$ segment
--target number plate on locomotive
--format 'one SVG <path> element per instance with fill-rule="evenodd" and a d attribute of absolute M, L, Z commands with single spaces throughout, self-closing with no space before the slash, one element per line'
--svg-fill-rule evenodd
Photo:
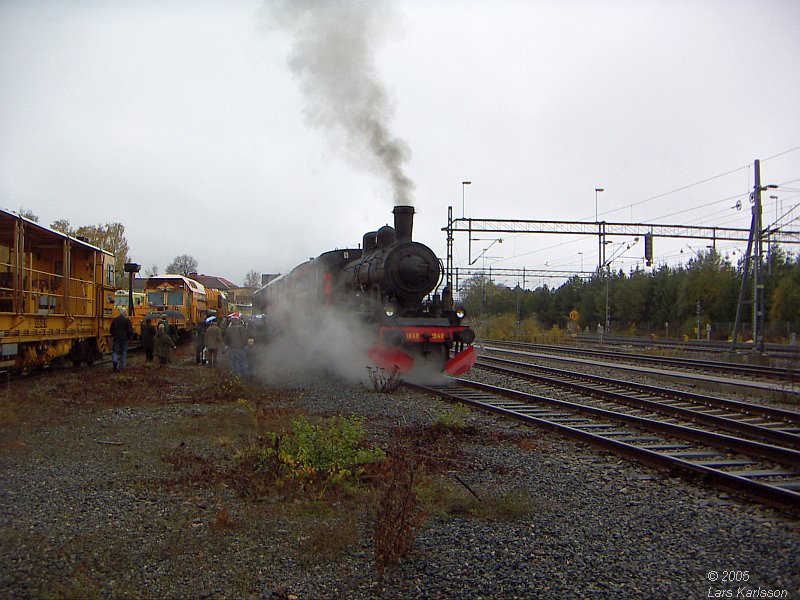
<path fill-rule="evenodd" d="M 415 342 L 420 342 L 424 341 L 423 334 L 422 332 L 412 331 L 407 331 L 405 334 L 405 340 Z M 429 341 L 434 342 L 444 342 L 446 339 L 446 333 L 429 333 Z"/>

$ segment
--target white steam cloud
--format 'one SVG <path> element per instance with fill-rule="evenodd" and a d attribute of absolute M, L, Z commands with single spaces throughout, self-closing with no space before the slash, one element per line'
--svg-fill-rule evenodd
<path fill-rule="evenodd" d="M 298 80 L 307 101 L 305 112 L 310 122 L 331 134 L 331 142 L 337 150 L 344 143 L 347 158 L 356 166 L 367 169 L 390 180 L 395 204 L 411 204 L 414 184 L 405 174 L 403 165 L 410 159 L 410 149 L 405 141 L 393 136 L 388 125 L 392 115 L 392 108 L 386 90 L 380 81 L 374 61 L 375 50 L 383 40 L 387 25 L 391 23 L 391 11 L 387 2 L 376 0 L 267 0 L 265 4 L 270 24 L 288 32 L 293 38 L 288 64 Z"/>
<path fill-rule="evenodd" d="M 317 315 L 297 315 L 293 306 L 283 306 L 268 316 L 269 341 L 260 350 L 261 365 L 255 376 L 268 384 L 280 386 L 300 384 L 324 375 L 332 375 L 350 382 L 367 384 L 369 380 L 367 351 L 374 338 L 374 331 L 367 327 L 355 314 L 342 312 L 331 307 L 321 307 Z"/>
<path fill-rule="evenodd" d="M 375 368 L 368 356 L 368 350 L 377 341 L 375 325 L 366 323 L 355 313 L 331 306 L 322 306 L 312 314 L 297 310 L 297 306 L 289 303 L 273 307 L 267 316 L 266 329 L 269 338 L 257 342 L 257 363 L 252 373 L 258 381 L 277 387 L 303 386 L 309 382 L 332 376 L 353 384 L 360 383 L 368 389 L 374 389 Z M 414 369 L 401 378 L 406 381 L 423 384 L 442 384 L 448 380 L 442 371 L 443 365 L 441 355 L 434 352 L 427 359 L 419 353 L 413 353 Z"/>

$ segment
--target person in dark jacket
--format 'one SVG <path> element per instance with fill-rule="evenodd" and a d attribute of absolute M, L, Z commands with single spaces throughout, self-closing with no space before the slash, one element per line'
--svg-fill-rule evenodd
<path fill-rule="evenodd" d="M 112 350 L 112 359 L 113 371 L 121 370 L 125 368 L 126 357 L 129 342 L 133 335 L 133 330 L 132 323 L 128 317 L 125 308 L 119 308 L 119 315 L 111 321 L 110 329 L 110 333 L 113 339 Z"/>
<path fill-rule="evenodd" d="M 255 339 L 252 335 L 248 335 L 246 349 L 245 347 L 246 359 L 249 373 L 249 377 L 253 378 L 258 369 L 257 370 L 259 355 L 259 351 L 256 345 Z"/>
<path fill-rule="evenodd" d="M 195 341 L 196 364 L 201 365 L 205 364 L 206 360 L 203 356 L 203 351 L 205 347 L 205 335 L 208 324 L 205 322 L 201 322 L 196 325 L 194 329 Z"/>
<path fill-rule="evenodd" d="M 166 315 L 162 315 L 156 325 L 157 332 L 160 325 L 163 324 L 167 333 L 171 336 L 174 342 L 175 340 L 175 335 L 176 331 L 174 326 L 168 322 Z"/>
<path fill-rule="evenodd" d="M 249 372 L 246 355 L 247 335 L 246 327 L 240 318 L 236 317 L 231 317 L 229 325 L 224 334 L 224 340 L 229 352 L 229 360 L 231 368 L 234 374 L 246 381 L 249 380 Z"/>
<path fill-rule="evenodd" d="M 144 351 L 145 351 L 145 362 L 153 362 L 153 354 L 155 345 L 156 329 L 152 322 L 151 317 L 146 317 L 142 324 L 141 338 Z"/>

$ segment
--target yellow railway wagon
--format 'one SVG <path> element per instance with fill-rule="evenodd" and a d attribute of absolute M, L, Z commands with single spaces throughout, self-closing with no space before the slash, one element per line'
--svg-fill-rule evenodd
<path fill-rule="evenodd" d="M 119 289 L 115 291 L 115 297 L 114 302 L 115 308 L 123 308 L 129 311 L 129 293 L 127 290 Z M 134 311 L 136 315 L 147 310 L 146 294 L 142 292 L 133 291 L 134 307 Z"/>
<path fill-rule="evenodd" d="M 213 288 L 206 287 L 207 307 L 207 315 L 214 315 L 222 318 L 228 314 L 228 301 L 226 295 L 223 291 Z"/>
<path fill-rule="evenodd" d="M 208 308 L 207 295 L 205 287 L 197 281 L 181 275 L 168 274 L 148 278 L 144 285 L 149 315 L 163 315 L 174 328 L 180 338 L 185 339 L 189 337 L 194 327 L 205 320 Z"/>
<path fill-rule="evenodd" d="M 114 303 L 116 309 L 122 308 L 126 309 L 128 316 L 131 320 L 134 334 L 134 340 L 138 340 L 141 333 L 141 329 L 142 323 L 146 315 L 150 312 L 147 306 L 146 294 L 143 292 L 133 291 L 133 311 L 130 310 L 129 291 L 126 289 L 118 289 L 115 293 Z"/>
<path fill-rule="evenodd" d="M 13 213 L 0 210 L 0 367 L 24 372 L 66 360 L 79 364 L 85 362 L 90 364 L 111 348 L 109 325 L 114 316 L 115 276 L 113 255 L 82 240 L 71 237 Z"/>

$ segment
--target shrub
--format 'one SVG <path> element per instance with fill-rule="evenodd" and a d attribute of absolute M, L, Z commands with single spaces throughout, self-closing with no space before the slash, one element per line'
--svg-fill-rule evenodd
<path fill-rule="evenodd" d="M 367 448 L 362 445 L 367 436 L 363 425 L 364 419 L 360 417 L 333 417 L 323 426 L 316 425 L 304 418 L 292 421 L 291 430 L 280 440 L 278 456 L 280 462 L 290 468 L 289 475 L 294 477 L 321 478 L 335 483 L 349 481 L 363 472 L 362 465 L 382 461 L 385 455 L 380 448 Z"/>
<path fill-rule="evenodd" d="M 470 430 L 467 420 L 471 412 L 465 405 L 458 403 L 452 405 L 446 410 L 442 410 L 437 413 L 436 422 L 433 427 L 440 427 L 453 432 L 458 432 Z"/>
<path fill-rule="evenodd" d="M 235 453 L 234 485 L 240 494 L 250 497 L 259 497 L 263 495 L 271 482 L 281 486 L 296 484 L 302 489 L 316 489 L 322 494 L 331 487 L 348 487 L 357 484 L 367 465 L 382 461 L 385 453 L 379 448 L 365 445 L 366 434 L 361 417 L 334 417 L 318 425 L 313 423 L 306 416 L 292 420 L 288 429 L 259 436 L 246 448 Z"/>

